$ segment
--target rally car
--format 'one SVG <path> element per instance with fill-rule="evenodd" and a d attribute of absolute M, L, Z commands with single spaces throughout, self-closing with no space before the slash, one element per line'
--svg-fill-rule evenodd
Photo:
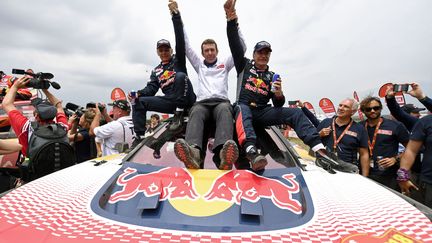
<path fill-rule="evenodd" d="M 331 168 L 324 169 L 315 165 L 314 159 L 301 149 L 297 149 L 287 141 L 276 127 L 257 128 L 258 146 L 269 162 L 265 170 L 258 174 L 246 169 L 245 159 L 242 154 L 232 171 L 217 170 L 212 161 L 213 154 L 207 150 L 203 169 L 195 170 L 186 169 L 174 154 L 174 140 L 184 137 L 184 131 L 171 131 L 169 122 L 164 122 L 153 134 L 142 141 L 140 145 L 127 154 L 114 155 L 82 163 L 59 171 L 31 182 L 0 197 L 0 242 L 93 242 L 294 242 L 432 242 L 431 210 L 419 204 L 412 203 L 403 196 L 389 190 L 358 174 L 337 171 L 333 173 Z"/>

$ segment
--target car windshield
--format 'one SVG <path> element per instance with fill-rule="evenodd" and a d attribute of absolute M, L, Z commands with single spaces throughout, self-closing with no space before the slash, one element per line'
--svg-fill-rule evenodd
<path fill-rule="evenodd" d="M 145 144 L 134 153 L 126 157 L 127 161 L 143 164 L 149 164 L 157 166 L 184 167 L 184 164 L 175 156 L 174 149 L 175 140 L 179 138 L 184 138 L 184 130 L 177 133 L 173 133 L 169 131 L 167 123 L 162 123 L 159 129 L 157 129 L 153 135 L 148 137 L 142 142 Z M 268 127 L 264 128 L 256 128 L 257 138 L 257 146 L 261 153 L 265 155 L 269 163 L 266 169 L 293 167 L 297 165 L 296 161 L 298 156 L 290 146 L 288 141 L 282 135 L 277 128 Z M 213 154 L 209 147 L 211 148 L 213 139 L 211 135 L 206 139 L 207 143 L 203 169 L 216 169 L 215 163 L 213 161 Z M 248 162 L 244 155 L 241 152 L 237 164 L 236 168 L 245 168 L 244 165 L 248 166 Z"/>

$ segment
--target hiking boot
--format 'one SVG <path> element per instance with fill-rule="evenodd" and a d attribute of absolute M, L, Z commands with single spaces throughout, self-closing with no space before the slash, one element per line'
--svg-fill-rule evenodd
<path fill-rule="evenodd" d="M 177 131 L 182 129 L 184 117 L 183 116 L 183 111 L 175 111 L 172 121 L 169 127 L 169 130 L 173 131 Z"/>
<path fill-rule="evenodd" d="M 189 145 L 188 144 L 184 139 L 178 139 L 175 143 L 174 147 L 174 151 L 177 158 L 185 164 L 186 168 L 191 169 L 200 169 L 201 162 L 200 150 Z"/>
<path fill-rule="evenodd" d="M 255 146 L 251 146 L 253 147 L 247 148 L 246 156 L 249 160 L 252 168 L 254 171 L 263 170 L 268 163 L 265 157 L 265 156 L 262 155 L 258 153 Z"/>
<path fill-rule="evenodd" d="M 237 159 L 238 159 L 239 153 L 236 143 L 232 140 L 227 140 L 220 151 L 219 155 L 221 161 L 219 167 L 220 170 L 231 170 L 234 163 L 236 163 Z"/>
<path fill-rule="evenodd" d="M 357 166 L 351 163 L 348 163 L 342 160 L 341 160 L 335 155 L 331 153 L 324 149 L 321 149 L 316 152 L 316 165 L 323 168 L 329 172 L 331 173 L 335 173 L 334 169 L 335 170 L 343 172 L 354 173 L 358 174 L 359 170 Z"/>

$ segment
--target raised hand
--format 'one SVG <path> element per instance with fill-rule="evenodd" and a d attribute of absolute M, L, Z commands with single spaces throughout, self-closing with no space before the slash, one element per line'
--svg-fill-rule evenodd
<path fill-rule="evenodd" d="M 168 6 L 171 13 L 172 14 L 177 14 L 178 12 L 178 5 L 176 1 L 174 0 L 169 0 L 169 2 Z"/>
<path fill-rule="evenodd" d="M 408 93 L 409 94 L 414 97 L 418 99 L 424 99 L 425 97 L 425 95 L 421 88 L 419 84 L 414 82 L 415 83 L 410 84 L 412 88 Z"/>

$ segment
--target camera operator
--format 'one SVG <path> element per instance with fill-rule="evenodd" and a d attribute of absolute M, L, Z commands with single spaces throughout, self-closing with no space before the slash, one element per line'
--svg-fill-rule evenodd
<path fill-rule="evenodd" d="M 30 121 L 22 114 L 18 111 L 14 105 L 14 101 L 18 90 L 26 87 L 30 79 L 24 76 L 16 79 L 4 98 L 2 104 L 3 108 L 10 118 L 11 125 L 17 135 L 19 143 L 23 146 L 21 150 L 23 155 L 27 157 L 28 140 L 31 136 Z M 43 101 L 35 104 L 35 119 L 40 125 L 54 123 L 54 119 L 68 131 L 67 119 L 62 106 L 62 101 L 57 98 L 46 89 L 42 90 L 50 102 L 50 103 Z"/>
<path fill-rule="evenodd" d="M 112 104 L 108 104 L 113 106 L 113 120 L 104 125 L 100 126 L 100 120 L 102 115 L 106 113 L 105 108 L 102 113 L 99 109 L 95 109 L 96 114 L 91 124 L 90 131 L 90 135 L 96 136 L 96 141 L 102 141 L 102 155 L 104 156 L 121 152 L 118 147 L 119 144 L 126 144 L 131 145 L 133 136 L 133 124 L 132 119 L 130 115 L 131 108 L 129 103 L 125 100 L 115 100 Z"/>
<path fill-rule="evenodd" d="M 69 124 L 71 124 L 71 127 L 68 133 L 69 142 L 74 146 L 76 158 L 78 163 L 89 160 L 96 157 L 96 149 L 94 140 L 94 136 L 91 136 L 89 131 L 93 120 L 96 114 L 95 109 L 89 108 L 82 113 L 77 114 L 76 111 L 69 119 Z"/>

